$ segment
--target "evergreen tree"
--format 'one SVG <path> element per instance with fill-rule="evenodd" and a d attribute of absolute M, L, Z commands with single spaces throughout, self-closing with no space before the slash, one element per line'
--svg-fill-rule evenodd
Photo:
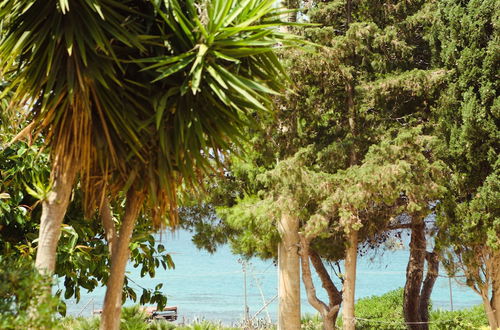
<path fill-rule="evenodd" d="M 401 165 L 402 159 L 414 165 L 424 153 L 429 159 L 428 165 L 432 167 L 432 153 L 422 145 L 410 153 L 400 152 L 399 157 L 387 157 L 384 166 L 372 167 L 366 152 L 375 145 L 383 146 L 409 135 L 418 140 L 420 135 L 430 131 L 431 110 L 447 72 L 441 69 L 432 69 L 429 47 L 424 35 L 432 17 L 432 7 L 424 1 L 402 2 L 387 2 L 375 5 L 370 1 L 320 1 L 308 3 L 303 16 L 321 25 L 298 30 L 310 40 L 325 45 L 310 54 L 297 49 L 282 53 L 295 86 L 284 98 L 276 98 L 276 121 L 265 124 L 265 132 L 248 132 L 253 138 L 243 159 L 232 157 L 228 159 L 226 175 L 213 184 L 213 194 L 203 205 L 213 203 L 219 206 L 219 216 L 224 220 L 215 227 L 218 233 L 228 227 L 236 234 L 231 241 L 237 252 L 265 257 L 276 257 L 276 238 L 285 234 L 277 230 L 281 216 L 292 216 L 298 220 L 298 230 L 304 234 L 300 253 L 307 251 L 314 266 L 319 265 L 317 255 L 333 262 L 345 258 L 346 252 L 345 246 L 350 247 L 354 266 L 358 240 L 362 242 L 386 232 L 391 217 L 405 209 L 396 207 L 400 203 L 409 206 L 408 199 L 399 201 L 399 197 L 412 193 L 402 182 L 381 191 L 388 200 L 378 205 L 369 193 L 373 186 L 363 187 L 364 183 L 371 181 L 382 185 L 387 167 Z M 422 219 L 431 212 L 428 205 L 442 190 L 431 191 L 440 180 L 440 175 L 426 178 L 430 184 L 420 186 L 427 190 L 428 198 L 419 198 L 418 212 L 409 217 L 411 223 L 397 226 L 414 228 L 421 238 L 425 230 Z M 426 253 L 420 253 L 414 266 L 409 269 L 409 275 L 416 274 L 406 297 L 419 309 L 423 269 Z M 357 191 L 366 198 L 355 207 L 358 211 L 373 202 L 384 211 L 373 208 L 371 213 L 356 220 L 345 217 L 353 208 L 348 213 L 340 212 Z M 341 302 L 339 290 L 321 277 L 324 287 L 328 287 L 330 300 L 323 315 L 335 315 Z M 321 225 L 321 235 L 305 234 L 309 225 L 321 223 L 320 218 L 328 222 Z M 344 281 L 350 280 L 350 306 L 353 302 L 355 273 L 346 273 L 343 277 Z M 343 198 L 326 204 L 326 194 L 346 192 Z M 411 178 L 418 167 L 412 165 L 401 169 Z M 425 249 L 425 237 L 413 251 Z M 309 261 L 304 254 L 302 260 L 303 269 L 307 269 Z M 424 130 L 417 134 L 411 127 L 421 125 Z M 407 313 L 420 320 L 418 309 Z M 336 189 L 326 189 L 327 182 L 336 185 Z M 312 293 L 313 305 L 321 305 Z M 352 327 L 354 323 L 344 320 L 344 325 Z M 354 243 L 347 243 L 347 238 L 354 238 Z M 333 326 L 332 319 L 324 323 Z M 326 211 L 327 204 L 332 208 Z"/>
<path fill-rule="evenodd" d="M 452 178 L 449 183 L 449 194 L 440 205 L 439 222 L 440 230 L 439 241 L 447 267 L 451 274 L 465 275 L 465 283 L 481 296 L 492 330 L 500 326 L 500 163 L 499 153 L 500 149 L 500 100 L 499 95 L 500 85 L 500 2 L 493 0 L 452 1 L 447 0 L 439 2 L 432 38 L 436 59 L 449 73 L 447 88 L 442 91 L 439 103 L 435 110 L 438 132 L 443 142 L 443 158 L 452 170 Z"/>

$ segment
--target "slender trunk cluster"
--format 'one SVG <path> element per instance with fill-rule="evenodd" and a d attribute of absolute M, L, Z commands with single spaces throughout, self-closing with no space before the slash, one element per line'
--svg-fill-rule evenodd
<path fill-rule="evenodd" d="M 323 320 L 323 329 L 328 330 L 332 330 L 336 328 L 335 325 L 342 300 L 342 296 L 335 286 L 328 273 L 319 255 L 314 251 L 310 249 L 310 240 L 300 234 L 300 251 L 302 274 L 302 279 L 306 290 L 308 301 L 320 314 Z M 326 290 L 329 300 L 328 305 L 319 299 L 316 294 L 316 290 L 313 283 L 309 262 L 310 259 L 322 283 L 323 288 Z"/>
<path fill-rule="evenodd" d="M 423 217 L 416 216 L 412 218 L 412 229 L 410 245 L 410 256 L 406 272 L 406 281 L 404 291 L 404 297 L 403 308 L 405 321 L 409 329 L 416 330 L 425 330 L 429 329 L 429 303 L 433 287 L 438 276 L 438 270 L 439 264 L 438 255 L 434 252 L 426 252 L 425 223 Z M 427 273 L 424 281 L 424 265 L 427 260 Z"/>
<path fill-rule="evenodd" d="M 299 219 L 283 212 L 278 225 L 278 228 L 281 235 L 281 241 L 278 248 L 279 284 L 279 303 L 278 330 L 299 330 L 301 326 L 300 313 L 300 265 L 298 249 L 300 244 L 298 231 L 299 229 Z"/>

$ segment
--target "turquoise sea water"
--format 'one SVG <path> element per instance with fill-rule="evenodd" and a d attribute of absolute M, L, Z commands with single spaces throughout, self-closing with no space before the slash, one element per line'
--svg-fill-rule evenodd
<path fill-rule="evenodd" d="M 190 232 L 179 231 L 174 234 L 168 233 L 161 234 L 161 240 L 172 257 L 176 266 L 174 270 L 158 271 L 154 279 L 139 277 L 139 270 L 130 266 L 127 270 L 131 278 L 137 283 L 139 296 L 142 291 L 139 286 L 153 288 L 159 283 L 163 283 L 163 290 L 167 294 L 169 306 L 177 306 L 180 320 L 191 320 L 198 318 L 221 321 L 227 324 L 236 322 L 242 319 L 244 314 L 244 275 L 238 256 L 232 254 L 229 247 L 223 246 L 213 255 L 199 250 L 192 244 Z M 406 265 L 408 260 L 408 250 L 396 250 L 360 257 L 358 261 L 356 292 L 356 299 L 373 295 L 380 295 L 391 290 L 404 286 Z M 258 312 L 266 302 L 277 296 L 277 268 L 272 262 L 251 259 L 247 267 L 247 298 L 250 317 Z M 90 293 L 82 294 L 81 301 L 77 304 L 73 301 L 67 301 L 68 314 L 89 316 L 93 309 L 101 309 L 105 289 L 101 288 Z M 455 309 L 467 307 L 481 303 L 480 298 L 470 289 L 451 281 L 453 305 Z M 434 308 L 451 309 L 449 278 L 439 277 L 433 290 L 432 299 Z M 256 317 L 276 320 L 277 304 L 276 299 Z M 308 303 L 304 289 L 302 295 L 302 313 L 317 313 Z M 320 283 L 316 280 L 316 287 L 320 298 L 325 298 Z M 442 269 L 440 274 L 445 275 Z"/>

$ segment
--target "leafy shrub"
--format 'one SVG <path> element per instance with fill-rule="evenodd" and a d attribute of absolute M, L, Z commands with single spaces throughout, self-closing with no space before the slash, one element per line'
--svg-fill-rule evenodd
<path fill-rule="evenodd" d="M 24 258 L 11 258 L 0 255 L 0 329 L 51 329 L 56 323 L 56 314 L 60 301 L 51 295 L 50 288 L 52 285 L 52 281 L 50 277 L 42 276 L 35 268 L 31 260 Z"/>
<path fill-rule="evenodd" d="M 160 320 L 156 320 L 158 321 L 154 321 L 149 324 L 148 330 L 172 330 L 177 329 L 177 326 L 176 325 L 166 321 Z"/>
<path fill-rule="evenodd" d="M 431 322 L 430 327 L 431 330 L 449 330 L 454 329 L 471 330 L 480 329 L 481 327 L 488 326 L 488 322 L 482 305 L 478 305 L 467 309 L 453 311 L 437 310 L 432 311 L 430 315 Z"/>
<path fill-rule="evenodd" d="M 356 329 L 376 329 L 385 330 L 406 329 L 404 321 L 403 310 L 403 289 L 399 288 L 380 296 L 375 296 L 359 299 L 355 306 L 356 317 L 360 319 L 356 324 Z"/>
<path fill-rule="evenodd" d="M 121 317 L 121 321 L 120 330 L 148 330 L 148 324 L 146 323 L 147 315 L 144 311 L 140 306 L 136 305 L 137 306 L 125 307 L 122 310 Z"/>
<path fill-rule="evenodd" d="M 94 330 L 99 329 L 100 319 L 98 316 L 88 318 L 82 317 L 74 318 L 68 317 L 61 319 L 56 329 L 61 330 Z"/>

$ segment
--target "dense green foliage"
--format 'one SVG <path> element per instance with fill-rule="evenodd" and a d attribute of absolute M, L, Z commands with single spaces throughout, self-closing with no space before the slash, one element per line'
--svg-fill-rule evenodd
<path fill-rule="evenodd" d="M 500 54 L 499 50 L 500 38 L 500 4 L 495 0 L 462 2 L 442 1 L 438 6 L 432 39 L 437 50 L 437 59 L 443 67 L 451 72 L 446 87 L 442 92 L 435 114 L 438 127 L 437 132 L 443 141 L 445 150 L 443 158 L 453 170 L 452 179 L 449 184 L 451 193 L 441 206 L 440 221 L 441 233 L 439 237 L 442 248 L 446 253 L 448 269 L 452 272 L 461 272 L 466 275 L 468 284 L 480 290 L 488 285 L 494 270 L 486 266 L 485 261 L 494 254 L 500 253 L 500 156 L 500 134 L 499 125 L 500 105 L 499 90 Z M 481 276 L 481 272 L 486 272 L 486 280 Z"/>
<path fill-rule="evenodd" d="M 78 164 L 81 177 L 63 227 L 56 274 L 65 278 L 65 297 L 80 297 L 80 288 L 91 290 L 108 280 L 109 254 L 98 219 L 93 216 L 101 191 L 109 192 L 117 220 L 124 212 L 124 192 L 133 186 L 149 203 L 140 219 L 130 245 L 132 262 L 141 269 L 141 275 L 154 276 L 155 268 L 173 266 L 163 247 L 156 245 L 150 231 L 167 217 L 174 221 L 178 196 L 175 189 L 204 181 L 204 191 L 187 191 L 180 197 L 182 226 L 195 232 L 195 244 L 214 252 L 218 244 L 229 242 L 237 254 L 275 259 L 280 236 L 276 225 L 282 214 L 290 213 L 300 219 L 300 233 L 310 239 L 311 249 L 329 262 L 344 259 L 346 234 L 358 230 L 360 241 L 373 248 L 394 233 L 391 228 L 407 225 L 409 220 L 436 213 L 437 223 L 427 227 L 428 234 L 435 234 L 436 246 L 448 273 L 465 275 L 465 283 L 492 301 L 500 301 L 500 127 L 500 3 L 496 0 L 332 1 L 286 1 L 299 11 L 297 17 L 317 24 L 292 27 L 294 31 L 315 44 L 306 49 L 284 49 L 275 55 L 275 44 L 289 45 L 298 41 L 278 31 L 277 11 L 272 8 L 275 1 L 124 1 L 122 5 L 112 1 L 2 1 L 0 12 L 3 32 L 0 45 L 2 94 L 0 120 L 1 141 L 33 119 L 35 132 L 44 134 L 44 142 L 50 144 L 51 159 L 70 159 Z M 19 143 L 0 150 L 0 251 L 5 254 L 30 258 L 33 254 L 40 210 L 35 206 L 49 192 L 49 156 L 36 145 Z M 356 307 L 360 329 L 404 329 L 401 291 L 360 300 Z M 485 325 L 484 312 L 479 307 L 464 311 L 431 313 L 432 329 L 472 329 Z M 139 302 L 166 303 L 159 286 L 152 292 L 144 290 Z M 20 110 L 32 106 L 35 111 L 20 114 L 8 125 L 11 107 L 7 95 Z M 147 329 L 140 315 L 135 319 L 125 312 L 129 327 Z M 126 285 L 125 296 L 136 300 L 136 292 Z M 224 167 L 220 174 L 209 174 L 214 167 Z M 75 22 L 89 22 L 80 29 L 74 29 Z M 212 329 L 212 324 L 199 324 L 199 329 Z M 292 84 L 286 91 L 286 70 Z M 267 112 L 275 107 L 273 119 Z M 46 24 L 38 27 L 40 16 Z"/>
<path fill-rule="evenodd" d="M 45 133 L 44 142 L 51 146 L 52 158 L 79 167 L 87 212 L 93 212 L 98 199 L 95 195 L 103 192 L 97 183 L 103 181 L 109 184 L 110 199 L 119 198 L 119 191 L 127 191 L 131 186 L 149 198 L 148 212 L 156 225 L 167 218 L 175 222 L 176 188 L 182 180 L 188 183 L 197 182 L 201 172 L 213 170 L 207 155 L 217 158 L 242 138 L 243 128 L 254 122 L 253 113 L 266 113 L 270 103 L 269 95 L 275 94 L 282 88 L 285 76 L 273 47 L 278 43 L 289 45 L 297 39 L 276 31 L 280 23 L 272 0 L 248 1 L 240 5 L 235 1 L 214 0 L 199 7 L 192 1 L 154 1 L 128 0 L 122 3 L 111 1 L 12 1 L 4 1 L 0 6 L 3 34 L 0 46 L 0 55 L 7 60 L 0 62 L 0 71 L 9 73 L 6 92 L 12 91 L 12 106 L 36 108 L 27 115 L 34 124 L 33 131 Z M 36 28 L 43 21 L 44 30 Z"/>
<path fill-rule="evenodd" d="M 282 55 L 293 84 L 283 97 L 275 97 L 276 117 L 263 132 L 248 131 L 251 141 L 244 149 L 244 157 L 228 157 L 224 175 L 209 181 L 209 189 L 198 204 L 187 202 L 186 222 L 196 233 L 196 243 L 214 252 L 215 245 L 229 241 L 236 253 L 274 258 L 279 236 L 276 225 L 282 211 L 297 215 L 301 221 L 301 232 L 313 235 L 312 247 L 325 258 L 336 260 L 343 258 L 344 232 L 354 215 L 362 240 L 374 247 L 392 233 L 385 229 L 408 221 L 408 215 L 422 217 L 437 211 L 438 225 L 427 225 L 427 233 L 438 233 L 438 246 L 449 272 L 467 272 L 469 285 L 481 284 L 485 262 L 498 247 L 500 210 L 499 167 L 499 40 L 499 1 L 428 1 L 394 2 L 352 1 L 350 9 L 344 0 L 294 2 L 303 18 L 319 25 L 294 28 L 296 32 L 325 47 L 309 52 L 295 49 L 283 51 Z M 491 265 L 486 280 L 490 285 L 493 274 Z"/>
<path fill-rule="evenodd" d="M 426 211 L 429 202 L 441 198 L 443 190 L 439 182 L 446 176 L 445 167 L 433 155 L 436 142 L 409 151 L 411 147 L 402 145 L 376 160 L 369 160 L 383 149 L 402 142 L 402 136 L 408 136 L 407 140 L 428 140 L 430 114 L 446 75 L 446 70 L 432 68 L 429 48 L 424 38 L 425 29 L 429 22 L 429 5 L 421 0 L 410 5 L 372 7 L 369 1 L 356 2 L 351 12 L 352 20 L 348 25 L 344 1 L 317 2 L 307 11 L 307 18 L 321 26 L 297 29 L 310 40 L 327 46 L 308 53 L 298 49 L 285 51 L 282 55 L 294 86 L 284 97 L 275 98 L 276 120 L 269 123 L 264 132 L 248 131 L 253 140 L 244 148 L 246 152 L 244 159 L 233 157 L 227 159 L 227 175 L 215 178 L 208 196 L 203 197 L 203 205 L 210 204 L 222 221 L 213 220 L 212 239 L 200 239 L 200 228 L 206 238 L 211 232 L 206 230 L 210 223 L 196 227 L 198 242 L 207 244 L 213 251 L 213 244 L 224 241 L 219 233 L 226 230 L 235 252 L 272 258 L 275 254 L 278 234 L 275 224 L 284 205 L 298 215 L 305 229 L 311 218 L 311 226 L 323 231 L 323 235 L 314 238 L 313 245 L 325 257 L 336 260 L 343 257 L 343 233 L 347 219 L 356 215 L 363 240 L 382 235 L 388 222 L 402 212 Z M 416 164 L 420 160 L 428 161 L 428 169 Z M 367 153 L 370 147 L 374 148 L 370 157 Z M 434 174 L 426 177 L 427 170 Z M 415 194 L 421 197 L 412 200 Z"/>
<path fill-rule="evenodd" d="M 0 254 L 12 258 L 22 258 L 29 262 L 34 259 L 36 248 L 36 240 L 39 227 L 40 203 L 49 188 L 49 158 L 47 152 L 42 149 L 39 143 L 29 145 L 23 142 L 18 142 L 0 150 Z M 64 284 L 57 294 L 67 299 L 74 298 L 79 302 L 81 289 L 92 291 L 97 287 L 104 285 L 109 275 L 109 251 L 99 219 L 95 216 L 88 220 L 84 216 L 82 201 L 83 197 L 80 189 L 76 189 L 73 196 L 73 201 L 65 217 L 58 253 L 58 260 L 55 274 Z M 153 228 L 146 217 L 139 220 L 131 245 L 131 261 L 135 267 L 141 267 L 140 275 L 154 277 L 157 268 L 167 269 L 174 266 L 170 255 L 166 254 L 164 246 L 156 244 L 155 238 L 151 232 Z M 146 289 L 139 293 L 127 281 L 124 290 L 124 297 L 136 301 L 139 295 L 141 303 L 157 303 L 163 307 L 166 303 L 166 296 L 161 291 L 161 287 L 154 290 Z M 117 224 L 123 210 L 123 206 L 117 205 L 113 208 Z"/>
<path fill-rule="evenodd" d="M 56 313 L 57 309 L 60 305 L 59 299 L 50 295 L 46 290 L 46 286 L 52 284 L 52 278 L 40 275 L 28 258 L 23 257 L 22 258 L 2 255 L 0 258 L 0 328 L 12 330 L 33 329 L 51 329 L 56 323 Z"/>
<path fill-rule="evenodd" d="M 356 304 L 356 314 L 358 319 L 356 329 L 385 329 L 389 330 L 406 329 L 402 308 L 403 300 L 403 289 L 397 289 L 380 296 L 374 296 L 360 299 Z M 429 329 L 436 330 L 468 329 L 469 330 L 479 329 L 488 325 L 488 323 L 482 306 L 475 306 L 465 309 L 452 311 L 434 310 L 430 312 L 430 322 Z M 338 321 L 338 325 L 343 324 Z"/>

